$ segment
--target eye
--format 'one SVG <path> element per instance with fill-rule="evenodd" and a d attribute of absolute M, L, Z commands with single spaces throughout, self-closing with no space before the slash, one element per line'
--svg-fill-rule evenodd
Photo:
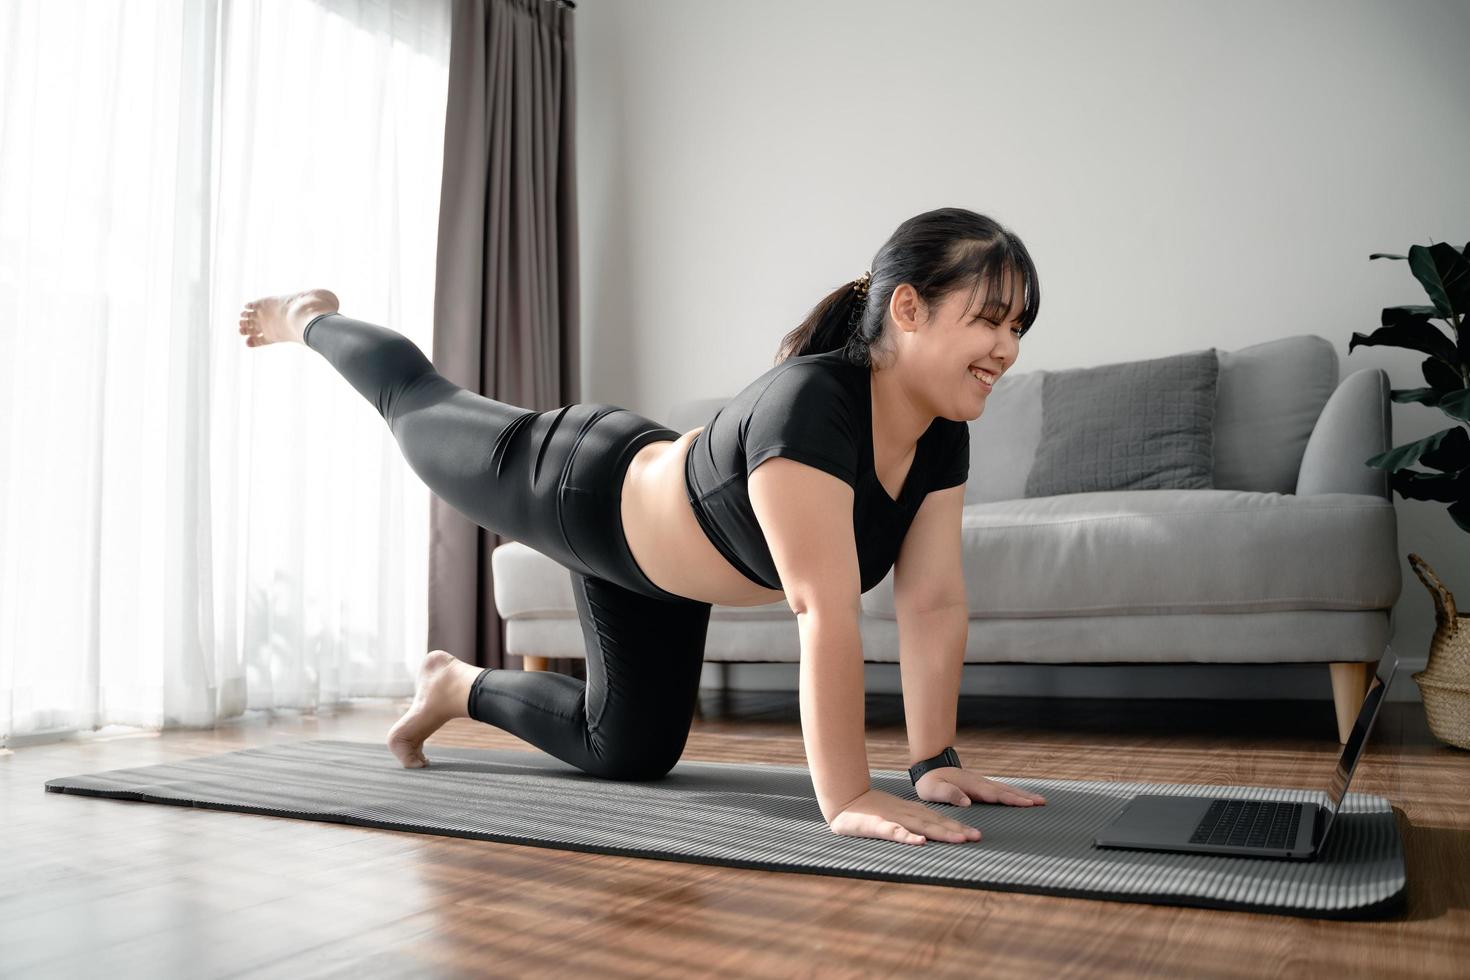
<path fill-rule="evenodd" d="M 988 318 L 978 315 L 974 318 L 977 320 L 981 320 L 993 326 L 999 326 L 996 322 Z M 1024 328 L 1013 328 L 1013 332 L 1017 334 L 1018 339 L 1024 336 L 1025 331 Z"/>

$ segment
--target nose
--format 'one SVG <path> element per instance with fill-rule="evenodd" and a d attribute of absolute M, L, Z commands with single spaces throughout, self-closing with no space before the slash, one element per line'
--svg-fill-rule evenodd
<path fill-rule="evenodd" d="M 1013 335 L 1007 334 L 1011 342 L 1002 349 L 997 350 L 996 357 L 998 364 L 1003 368 L 1009 363 L 1013 363 L 1017 354 L 1019 353 L 1019 339 Z"/>

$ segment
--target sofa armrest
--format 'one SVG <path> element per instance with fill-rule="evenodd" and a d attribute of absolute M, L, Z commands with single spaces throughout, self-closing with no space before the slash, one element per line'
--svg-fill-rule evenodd
<path fill-rule="evenodd" d="M 1316 422 L 1305 449 L 1296 486 L 1296 495 L 1335 493 L 1372 494 L 1391 500 L 1388 471 L 1367 466 L 1365 460 L 1392 448 L 1389 382 L 1386 372 L 1378 368 L 1364 368 L 1344 378 L 1329 398 Z"/>

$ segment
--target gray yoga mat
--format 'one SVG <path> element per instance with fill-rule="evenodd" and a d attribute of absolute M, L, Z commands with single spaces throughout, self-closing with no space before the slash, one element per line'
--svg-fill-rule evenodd
<path fill-rule="evenodd" d="M 1104 899 L 1333 918 L 1383 917 L 1401 907 L 1406 881 L 1400 836 L 1388 799 L 1348 792 L 1324 853 L 1312 862 L 1096 848 L 1091 839 L 1138 792 L 1323 802 L 1321 791 L 1157 783 L 1061 780 L 985 774 L 1046 796 L 1047 805 L 1020 807 L 977 803 L 968 808 L 925 804 L 983 831 L 980 842 L 912 845 L 832 834 L 820 814 L 806 767 L 682 761 L 661 781 L 627 782 L 600 779 L 542 752 L 427 746 L 428 768 L 404 769 L 382 743 L 324 739 L 269 745 L 184 761 L 47 780 L 46 791 L 220 809 L 563 849 L 738 867 Z M 873 787 L 909 799 L 918 799 L 904 771 L 874 771 Z"/>

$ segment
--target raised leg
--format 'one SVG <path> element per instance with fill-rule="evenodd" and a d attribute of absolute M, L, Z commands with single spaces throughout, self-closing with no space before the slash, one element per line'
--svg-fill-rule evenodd
<path fill-rule="evenodd" d="M 590 572 L 567 543 L 559 516 L 560 465 L 568 458 L 580 431 L 607 411 L 597 405 L 573 405 L 542 413 L 479 395 L 445 379 L 412 340 L 388 328 L 328 312 L 305 325 L 302 343 L 321 354 L 385 419 L 410 467 L 433 493 L 480 526 L 528 546 L 573 570 Z"/>
<path fill-rule="evenodd" d="M 1346 744 L 1367 692 L 1376 664 L 1365 662 L 1335 662 L 1329 664 L 1338 731 L 1340 744 Z"/>

